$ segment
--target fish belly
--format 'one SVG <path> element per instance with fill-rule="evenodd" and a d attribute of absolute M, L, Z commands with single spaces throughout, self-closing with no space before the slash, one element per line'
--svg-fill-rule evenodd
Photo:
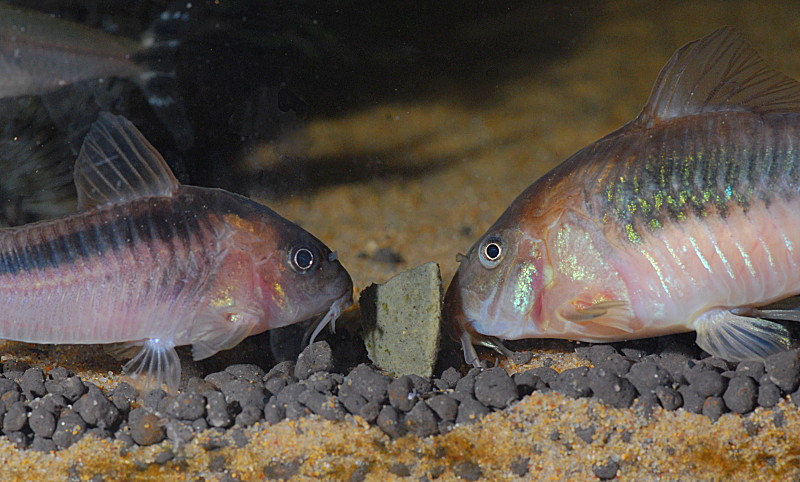
<path fill-rule="evenodd" d="M 663 229 L 644 236 L 639 244 L 628 246 L 623 277 L 630 290 L 632 306 L 637 316 L 643 323 L 641 337 L 692 330 L 698 317 L 711 309 L 759 306 L 800 293 L 800 230 L 795 228 L 800 220 L 800 197 L 796 196 L 790 200 L 774 198 L 768 202 L 758 201 L 746 209 L 734 208 L 724 216 L 711 215 L 692 218 L 666 225 Z"/>

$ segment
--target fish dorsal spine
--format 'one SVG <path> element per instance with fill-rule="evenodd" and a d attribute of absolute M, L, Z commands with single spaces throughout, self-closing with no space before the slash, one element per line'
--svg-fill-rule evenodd
<path fill-rule="evenodd" d="M 677 50 L 661 71 L 645 107 L 635 122 L 651 127 L 656 121 L 710 112 L 735 111 L 747 111 L 759 114 L 800 113 L 800 83 L 769 66 L 737 30 L 731 27 L 723 27 Z"/>
<path fill-rule="evenodd" d="M 85 139 L 75 165 L 74 175 L 80 209 L 87 209 L 99 206 L 122 203 L 135 199 L 154 196 L 172 196 L 180 185 L 163 158 L 131 122 L 123 117 L 102 112 L 91 128 Z"/>

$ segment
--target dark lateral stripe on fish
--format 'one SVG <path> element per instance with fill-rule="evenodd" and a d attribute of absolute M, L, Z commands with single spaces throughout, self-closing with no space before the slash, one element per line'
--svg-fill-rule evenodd
<path fill-rule="evenodd" d="M 588 194 L 601 198 L 600 206 L 607 215 L 606 221 L 620 222 L 631 235 L 629 239 L 637 237 L 636 232 L 644 226 L 651 230 L 659 228 L 663 223 L 685 219 L 688 215 L 706 216 L 712 209 L 723 218 L 732 204 L 746 209 L 754 197 L 768 203 L 775 196 L 789 196 L 797 194 L 796 184 L 788 181 L 800 179 L 800 141 L 795 142 L 791 139 L 800 139 L 800 132 L 784 119 L 776 116 L 770 120 L 770 130 L 727 119 L 728 125 L 716 125 L 720 118 L 713 118 L 701 129 L 680 123 L 671 126 L 649 144 L 644 159 L 639 153 L 642 147 L 634 143 L 617 144 L 614 149 L 609 149 L 601 143 L 597 147 L 596 158 L 611 160 L 616 157 L 630 161 L 600 165 L 602 173 L 596 186 L 601 191 Z M 680 143 L 662 141 L 662 139 L 681 139 Z M 762 135 L 753 137 L 760 130 Z"/>
<path fill-rule="evenodd" d="M 202 237 L 203 228 L 208 228 L 208 218 L 201 219 L 191 214 L 194 210 L 190 208 L 166 205 L 128 217 L 114 208 L 91 219 L 91 224 L 87 225 L 86 218 L 78 217 L 66 222 L 79 229 L 73 232 L 58 235 L 46 240 L 41 240 L 41 235 L 32 231 L 23 237 L 32 242 L 35 236 L 40 236 L 40 242 L 15 246 L 0 253 L 0 275 L 55 268 L 83 259 L 100 256 L 110 251 L 118 251 L 127 246 L 134 246 L 140 243 L 160 242 L 171 243 L 177 240 L 188 246 L 196 238 Z M 45 225 L 34 229 L 48 229 Z"/>

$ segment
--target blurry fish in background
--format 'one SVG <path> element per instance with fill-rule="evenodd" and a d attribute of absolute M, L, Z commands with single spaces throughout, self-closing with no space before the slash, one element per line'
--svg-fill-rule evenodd
<path fill-rule="evenodd" d="M 165 12 L 156 20 L 148 31 L 143 42 L 109 34 L 80 24 L 60 19 L 50 15 L 0 3 L 0 98 L 34 95 L 44 96 L 46 106 L 56 105 L 58 97 L 46 96 L 66 87 L 83 82 L 97 80 L 102 84 L 106 79 L 117 78 L 128 79 L 139 87 L 156 115 L 170 132 L 178 149 L 188 149 L 194 141 L 194 132 L 186 114 L 182 98 L 177 89 L 173 64 L 163 50 L 176 48 L 180 41 L 168 36 L 180 31 L 179 25 L 188 22 L 188 10 L 172 10 Z M 85 134 L 99 111 L 108 109 L 109 105 L 101 105 L 83 118 L 83 122 L 72 128 Z M 71 110 L 88 107 L 69 97 Z M 59 122 L 64 109 L 53 108 L 55 121 Z M 93 84 L 82 84 L 83 90 Z"/>
<path fill-rule="evenodd" d="M 0 226 L 13 226 L 64 215 L 76 209 L 76 194 L 74 189 L 72 167 L 75 157 L 67 147 L 67 135 L 53 125 L 40 98 L 27 96 L 0 100 L 0 165 L 4 173 L 0 177 Z"/>

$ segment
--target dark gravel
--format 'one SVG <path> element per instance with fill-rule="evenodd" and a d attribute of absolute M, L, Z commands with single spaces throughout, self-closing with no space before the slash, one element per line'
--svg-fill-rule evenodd
<path fill-rule="evenodd" d="M 715 358 L 696 359 L 675 350 L 661 355 L 629 346 L 619 350 L 613 345 L 591 345 L 578 348 L 578 354 L 595 365 L 558 372 L 548 367 L 537 367 L 510 376 L 503 368 L 471 368 L 464 373 L 450 366 L 432 380 L 413 375 L 394 379 L 363 363 L 349 370 L 338 366 L 336 353 L 324 340 L 306 348 L 296 360 L 283 361 L 267 370 L 256 365 L 238 364 L 200 378 L 189 378 L 184 389 L 174 396 L 157 389 L 146 394 L 131 408 L 139 395 L 133 387 L 123 382 L 108 394 L 61 366 L 46 373 L 23 363 L 5 362 L 0 373 L 0 420 L 3 434 L 17 446 L 45 452 L 67 448 L 85 436 L 114 437 L 128 444 L 151 445 L 166 440 L 178 445 L 190 442 L 204 430 L 204 447 L 210 450 L 229 445 L 244 446 L 249 442 L 242 429 L 259 423 L 272 423 L 314 415 L 337 422 L 356 415 L 395 438 L 408 434 L 424 437 L 448 432 L 458 425 L 475 423 L 493 411 L 506 409 L 528 394 L 553 390 L 573 398 L 593 397 L 610 406 L 651 413 L 655 407 L 703 414 L 714 421 L 728 413 L 745 416 L 758 407 L 773 407 L 785 397 L 800 405 L 800 350 L 774 355 L 763 362 L 751 361 L 734 364 Z M 597 478 L 614 478 L 620 466 L 611 460 L 593 467 Z M 480 466 L 468 464 L 458 467 L 457 475 L 462 479 L 481 478 Z M 588 444 L 597 443 L 594 426 L 573 427 L 577 436 Z M 519 477 L 527 473 L 527 460 L 522 458 L 510 469 Z M 165 450 L 158 463 L 169 463 L 175 455 Z M 264 473 L 275 476 L 284 469 L 268 465 Z"/>

